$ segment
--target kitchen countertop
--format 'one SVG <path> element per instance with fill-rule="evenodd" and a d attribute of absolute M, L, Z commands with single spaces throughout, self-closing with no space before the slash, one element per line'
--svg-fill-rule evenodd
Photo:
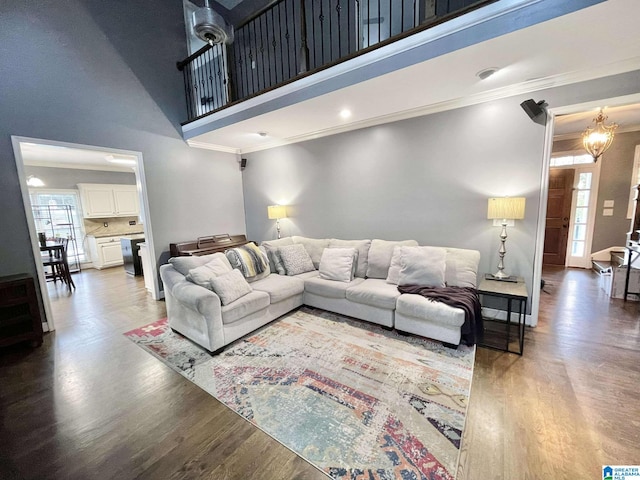
<path fill-rule="evenodd" d="M 134 240 L 144 240 L 145 236 L 144 233 L 140 233 L 142 234 L 129 234 L 121 236 L 120 238 Z"/>
<path fill-rule="evenodd" d="M 109 237 L 123 237 L 136 239 L 139 238 L 144 238 L 144 232 L 123 232 L 121 233 L 107 233 L 87 234 L 88 237 L 102 238 Z"/>

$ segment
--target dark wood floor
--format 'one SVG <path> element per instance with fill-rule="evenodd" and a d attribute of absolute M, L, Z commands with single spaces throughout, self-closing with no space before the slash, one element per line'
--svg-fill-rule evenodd
<path fill-rule="evenodd" d="M 46 335 L 42 348 L 9 347 L 0 351 L 0 479 L 206 478 L 217 479 L 317 479 L 324 475 L 125 338 L 121 333 L 166 316 L 164 302 L 155 302 L 146 294 L 142 280 L 127 276 L 121 267 L 98 272 L 89 270 L 73 276 L 78 289 L 70 296 L 64 287 L 50 285 L 57 331 Z M 539 327 L 527 331 L 524 357 L 479 348 L 457 480 L 498 479 L 566 479 L 599 478 L 602 464 L 636 464 L 640 462 L 640 403 L 636 400 L 640 381 L 640 304 L 609 299 L 598 289 L 596 276 L 584 270 L 544 270 L 548 293 L 543 293 Z"/>

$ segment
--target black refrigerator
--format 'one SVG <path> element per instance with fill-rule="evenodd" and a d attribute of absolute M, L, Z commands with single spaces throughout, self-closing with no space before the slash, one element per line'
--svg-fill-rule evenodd
<path fill-rule="evenodd" d="M 142 263 L 139 253 L 139 244 L 145 242 L 145 238 L 138 238 L 134 239 L 125 237 L 121 237 L 121 245 L 125 272 L 131 275 L 138 276 L 143 274 Z"/>

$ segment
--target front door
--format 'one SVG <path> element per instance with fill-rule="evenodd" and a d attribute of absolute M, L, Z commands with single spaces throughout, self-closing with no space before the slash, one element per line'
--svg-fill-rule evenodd
<path fill-rule="evenodd" d="M 550 174 L 546 224 L 543 257 L 543 263 L 550 265 L 565 265 L 567 244 L 571 211 L 572 193 L 574 178 L 574 169 L 551 169 Z"/>

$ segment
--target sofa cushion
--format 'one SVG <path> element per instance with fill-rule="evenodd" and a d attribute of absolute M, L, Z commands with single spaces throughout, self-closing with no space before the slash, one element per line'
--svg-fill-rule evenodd
<path fill-rule="evenodd" d="M 318 269 L 322 256 L 323 250 L 329 246 L 330 239 L 316 239 L 299 236 L 292 236 L 293 244 L 302 244 L 305 248 L 311 258 L 314 265 L 314 268 Z"/>
<path fill-rule="evenodd" d="M 319 272 L 317 270 L 313 270 L 313 271 L 306 272 L 301 274 L 295 275 L 294 278 L 298 278 L 302 280 L 307 280 L 305 279 L 317 277 L 319 276 Z"/>
<path fill-rule="evenodd" d="M 447 286 L 453 286 L 470 287 L 475 288 L 477 283 L 477 275 L 480 258 L 480 252 L 476 250 L 461 249 L 453 248 L 446 248 L 446 265 L 445 278 Z"/>
<path fill-rule="evenodd" d="M 229 324 L 239 320 L 251 314 L 266 308 L 270 305 L 270 296 L 265 292 L 255 290 L 227 305 L 222 306 L 221 309 L 222 320 L 223 324 Z"/>
<path fill-rule="evenodd" d="M 352 247 L 358 249 L 358 258 L 355 276 L 363 278 L 365 277 L 367 269 L 367 264 L 368 252 L 371 244 L 371 240 L 347 240 L 331 239 L 329 243 L 329 248 L 340 247 Z"/>
<path fill-rule="evenodd" d="M 261 244 L 266 250 L 269 261 L 271 271 L 279 273 L 283 275 L 285 274 L 284 270 L 279 259 L 275 258 L 278 246 L 294 245 L 291 237 L 285 237 L 280 239 L 267 241 L 262 242 Z M 280 263 L 281 271 L 277 268 L 276 261 Z"/>
<path fill-rule="evenodd" d="M 189 281 L 206 288 L 211 289 L 210 280 L 215 277 L 230 272 L 233 268 L 225 257 L 217 256 L 204 265 L 195 268 L 190 270 L 189 271 L 185 278 Z"/>
<path fill-rule="evenodd" d="M 212 289 L 220 298 L 222 305 L 228 305 L 241 297 L 251 292 L 252 288 L 246 280 L 241 272 L 237 269 L 233 269 L 229 272 L 224 274 L 210 279 L 211 287 Z"/>
<path fill-rule="evenodd" d="M 348 282 L 353 280 L 354 271 L 357 264 L 357 250 L 351 247 L 349 248 L 326 248 L 323 252 L 319 267 L 319 276 L 324 279 L 337 281 Z"/>
<path fill-rule="evenodd" d="M 360 284 L 349 287 L 346 291 L 346 298 L 354 302 L 381 308 L 392 310 L 396 308 L 396 301 L 400 294 L 396 285 L 392 285 L 381 279 L 367 279 Z"/>
<path fill-rule="evenodd" d="M 362 278 L 354 278 L 350 283 L 332 281 L 323 279 L 317 276 L 305 280 L 305 292 L 311 293 L 325 297 L 344 299 L 346 298 L 346 292 L 348 288 L 358 285 L 365 280 Z"/>
<path fill-rule="evenodd" d="M 272 274 L 265 278 L 255 282 L 251 285 L 254 290 L 261 291 L 269 294 L 271 303 L 276 303 L 294 296 L 303 293 L 304 289 L 304 281 L 299 278 Z"/>
<path fill-rule="evenodd" d="M 441 302 L 434 301 L 418 295 L 410 294 L 403 294 L 396 300 L 396 312 L 403 315 L 427 322 L 433 322 L 443 324 L 452 327 L 461 327 L 465 319 L 465 314 L 463 309 L 449 306 Z"/>
<path fill-rule="evenodd" d="M 388 271 L 390 266 L 395 246 L 418 246 L 418 242 L 414 240 L 394 241 L 390 241 L 377 239 L 373 239 L 368 254 L 368 262 L 366 276 L 368 278 L 386 279 L 388 275 Z"/>
<path fill-rule="evenodd" d="M 309 255 L 303 245 L 299 244 L 295 244 L 293 245 L 278 247 L 278 252 L 286 271 L 286 275 L 291 276 L 315 270 L 313 263 Z"/>
<path fill-rule="evenodd" d="M 416 285 L 438 287 L 445 287 L 446 249 L 438 247 L 419 247 L 401 247 L 401 267 L 398 280 L 398 285 Z"/>
<path fill-rule="evenodd" d="M 175 269 L 183 275 L 187 276 L 190 270 L 191 270 L 204 265 L 216 258 L 225 257 L 224 253 L 218 252 L 213 254 L 198 256 L 187 256 L 171 257 L 168 261 Z"/>

